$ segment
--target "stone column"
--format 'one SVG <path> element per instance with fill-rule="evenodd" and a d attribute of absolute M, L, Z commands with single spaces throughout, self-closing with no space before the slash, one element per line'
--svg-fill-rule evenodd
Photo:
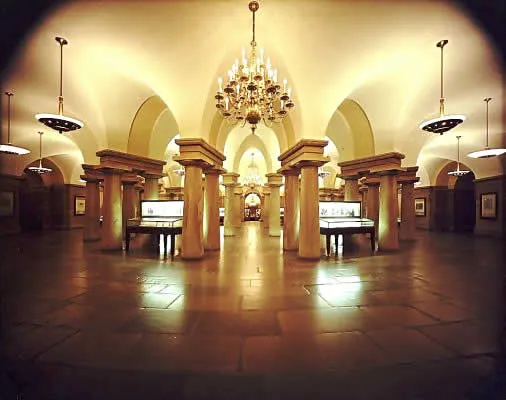
<path fill-rule="evenodd" d="M 128 219 L 135 218 L 136 212 L 136 191 L 135 186 L 137 183 L 138 179 L 136 174 L 125 174 L 122 176 L 123 192 L 122 206 L 123 222 L 123 237 L 125 237 L 127 223 L 128 224 Z"/>
<path fill-rule="evenodd" d="M 234 189 L 237 184 L 237 180 L 240 174 L 232 173 L 224 173 L 223 176 L 223 184 L 225 187 L 224 212 L 224 236 L 234 236 L 233 213 L 234 193 Z"/>
<path fill-rule="evenodd" d="M 295 169 L 289 169 L 281 172 L 283 173 L 285 180 L 285 202 L 284 213 L 283 236 L 283 249 L 289 251 L 298 249 L 300 215 L 299 204 L 299 171 Z"/>
<path fill-rule="evenodd" d="M 235 228 L 240 228 L 242 223 L 242 217 L 244 213 L 244 207 L 241 211 L 243 190 L 242 186 L 238 185 L 234 187 L 233 207 L 232 216 L 232 223 Z"/>
<path fill-rule="evenodd" d="M 268 230 L 269 226 L 270 204 L 270 188 L 268 185 L 264 185 L 263 188 L 264 197 L 263 228 Z"/>
<path fill-rule="evenodd" d="M 269 222 L 269 236 L 273 236 L 278 237 L 281 235 L 280 230 L 280 188 L 283 183 L 283 175 L 276 173 L 270 173 L 266 175 L 268 180 L 268 184 L 270 188 L 270 199 Z"/>
<path fill-rule="evenodd" d="M 399 239 L 405 241 L 411 241 L 415 239 L 415 220 L 414 197 L 414 184 L 413 180 L 408 182 L 402 182 L 401 191 L 401 220 L 399 234 Z"/>
<path fill-rule="evenodd" d="M 368 189 L 366 185 L 364 185 L 359 187 L 359 191 L 361 196 L 361 214 L 363 218 L 366 218 L 367 217 L 367 213 L 368 193 Z"/>
<path fill-rule="evenodd" d="M 344 201 L 359 201 L 360 199 L 359 185 L 358 181 L 359 177 L 358 175 L 350 175 L 348 176 L 341 176 L 342 179 L 345 180 L 344 189 Z"/>
<path fill-rule="evenodd" d="M 204 255 L 203 234 L 203 202 L 202 179 L 202 167 L 200 163 L 196 162 L 185 161 L 184 203 L 183 218 L 182 243 L 181 255 L 183 259 L 200 259 Z"/>
<path fill-rule="evenodd" d="M 399 248 L 397 223 L 398 215 L 397 183 L 396 176 L 399 170 L 387 170 L 385 171 L 379 172 L 380 180 L 380 194 L 379 209 L 378 244 L 379 250 L 395 250 Z"/>
<path fill-rule="evenodd" d="M 221 169 L 212 168 L 205 171 L 206 178 L 205 181 L 205 201 L 204 199 L 206 220 L 204 224 L 204 246 L 205 250 L 220 250 L 220 227 L 219 204 L 219 175 L 224 171 Z"/>
<path fill-rule="evenodd" d="M 158 180 L 164 175 L 160 174 L 141 174 L 145 177 L 144 190 L 144 200 L 159 200 L 159 185 Z"/>
<path fill-rule="evenodd" d="M 367 218 L 374 220 L 375 228 L 376 232 L 378 232 L 379 214 L 379 180 L 376 182 L 370 182 L 368 177 L 367 185 L 368 189 L 367 194 Z"/>
<path fill-rule="evenodd" d="M 299 257 L 307 259 L 320 259 L 320 244 L 319 221 L 318 176 L 318 163 L 306 162 L 302 162 L 300 166 L 301 171 L 300 212 L 299 250 Z"/>
<path fill-rule="evenodd" d="M 104 250 L 122 250 L 122 233 L 123 219 L 122 212 L 121 189 L 121 176 L 124 171 L 111 168 L 103 168 L 102 171 L 104 176 L 103 207 L 103 219 L 101 241 L 101 248 Z"/>
<path fill-rule="evenodd" d="M 97 241 L 101 238 L 100 215 L 100 180 L 92 178 L 88 178 L 82 175 L 82 179 L 86 180 L 86 199 L 85 218 L 84 237 L 84 241 Z"/>

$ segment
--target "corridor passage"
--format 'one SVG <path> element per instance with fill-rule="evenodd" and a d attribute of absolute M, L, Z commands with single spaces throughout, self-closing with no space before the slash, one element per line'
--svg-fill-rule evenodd
<path fill-rule="evenodd" d="M 498 239 L 418 231 L 416 243 L 402 243 L 399 252 L 370 255 L 366 237 L 358 252 L 334 255 L 312 262 L 298 260 L 295 253 L 282 253 L 282 238 L 267 237 L 258 221 L 243 223 L 239 236 L 223 238 L 221 252 L 207 253 L 202 261 L 184 262 L 177 256 L 172 260 L 134 245 L 129 253 L 100 251 L 98 243 L 82 243 L 82 230 L 37 233 L 2 238 L 1 249 L 2 340 L 1 387 L 6 395 L 22 391 L 24 399 L 319 399 L 324 398 L 367 399 L 476 399 L 503 398 L 499 393 L 502 382 L 495 371 L 503 313 L 504 242 Z"/>

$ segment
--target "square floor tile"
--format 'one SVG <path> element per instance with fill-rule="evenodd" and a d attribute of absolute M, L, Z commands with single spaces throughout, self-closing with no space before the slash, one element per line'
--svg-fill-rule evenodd
<path fill-rule="evenodd" d="M 410 326 L 431 325 L 439 322 L 437 320 L 411 307 L 398 305 L 384 305 L 379 306 L 367 306 L 361 307 L 365 314 L 370 317 L 383 322 L 385 324 L 393 325 Z"/>
<path fill-rule="evenodd" d="M 334 332 L 359 331 L 366 331 L 381 327 L 382 325 L 381 321 L 368 317 L 362 310 L 357 307 L 337 307 L 339 308 L 327 309 L 293 310 L 279 312 L 278 316 L 283 334 L 317 333 Z"/>
<path fill-rule="evenodd" d="M 442 324 L 434 326 L 420 328 L 421 331 L 443 345 L 462 355 L 469 355 L 487 353 L 494 353 L 498 352 L 500 348 L 499 341 L 500 337 L 499 332 L 494 325 L 488 325 L 481 323 L 476 323 L 468 321 L 454 323 Z"/>

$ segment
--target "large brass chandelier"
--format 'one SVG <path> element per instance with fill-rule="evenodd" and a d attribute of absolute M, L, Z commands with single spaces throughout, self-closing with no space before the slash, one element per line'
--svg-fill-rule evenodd
<path fill-rule="evenodd" d="M 262 121 L 267 126 L 280 122 L 295 105 L 291 97 L 291 90 L 287 85 L 287 80 L 283 79 L 282 86 L 278 82 L 278 72 L 272 66 L 269 58 L 265 58 L 263 48 L 257 55 L 257 43 L 255 39 L 255 13 L 259 8 L 259 3 L 254 0 L 249 2 L 249 8 L 253 16 L 251 49 L 249 55 L 243 48 L 241 62 L 237 58 L 228 73 L 225 83 L 222 78 L 218 78 L 218 90 L 215 96 L 216 102 L 216 107 L 227 121 L 232 124 L 243 123 L 243 127 L 247 122 L 254 134 L 258 123 Z"/>

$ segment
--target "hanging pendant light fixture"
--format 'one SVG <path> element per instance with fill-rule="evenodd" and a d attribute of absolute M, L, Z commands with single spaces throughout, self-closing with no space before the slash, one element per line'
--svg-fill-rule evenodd
<path fill-rule="evenodd" d="M 443 50 L 444 46 L 448 43 L 448 40 L 442 40 L 435 45 L 441 49 L 441 72 L 440 95 L 440 116 L 436 118 L 426 121 L 418 126 L 423 130 L 441 135 L 446 132 L 452 129 L 463 122 L 467 118 L 463 115 L 444 115 L 444 103 L 445 99 L 444 97 L 443 74 Z"/>
<path fill-rule="evenodd" d="M 248 6 L 252 14 L 252 37 L 249 54 L 243 48 L 241 60 L 236 59 L 228 73 L 228 80 L 224 81 L 220 76 L 218 80 L 218 90 L 215 96 L 216 102 L 216 107 L 226 121 L 233 125 L 241 122 L 243 127 L 248 123 L 253 134 L 261 120 L 268 128 L 274 123 L 280 123 L 295 106 L 287 80 L 283 80 L 282 87 L 278 82 L 278 72 L 272 66 L 269 58 L 264 58 L 263 48 L 257 55 L 257 44 L 255 34 L 255 14 L 259 8 L 259 1 L 251 0 Z"/>
<path fill-rule="evenodd" d="M 457 136 L 457 169 L 453 171 L 450 171 L 449 170 L 448 175 L 452 175 L 458 177 L 462 176 L 470 172 L 471 171 L 465 170 L 461 170 L 460 167 L 459 153 L 460 153 L 459 145 L 461 136 Z"/>
<path fill-rule="evenodd" d="M 48 173 L 52 172 L 52 169 L 43 167 L 42 164 L 42 138 L 43 132 L 38 131 L 39 136 L 40 134 L 39 147 L 39 166 L 36 166 L 28 167 L 28 171 L 40 174 Z"/>
<path fill-rule="evenodd" d="M 7 101 L 8 117 L 7 122 L 8 126 L 7 131 L 7 144 L 0 144 L 0 152 L 9 154 L 22 155 L 29 154 L 30 150 L 17 146 L 13 145 L 10 140 L 10 132 L 11 102 L 11 98 L 14 94 L 11 92 L 4 92 L 8 99 Z"/>
<path fill-rule="evenodd" d="M 488 158 L 498 156 L 506 153 L 506 148 L 490 148 L 489 145 L 489 103 L 491 100 L 491 98 L 485 98 L 484 100 L 486 103 L 486 144 L 485 149 L 469 153 L 467 156 L 473 158 Z"/>
<path fill-rule="evenodd" d="M 83 127 L 84 123 L 79 120 L 69 117 L 63 115 L 63 93 L 62 89 L 63 83 L 63 46 L 68 44 L 67 40 L 57 36 L 55 39 L 60 45 L 60 90 L 58 100 L 58 114 L 50 114 L 44 113 L 35 115 L 35 118 L 50 128 L 55 130 L 61 133 L 73 131 Z"/>

